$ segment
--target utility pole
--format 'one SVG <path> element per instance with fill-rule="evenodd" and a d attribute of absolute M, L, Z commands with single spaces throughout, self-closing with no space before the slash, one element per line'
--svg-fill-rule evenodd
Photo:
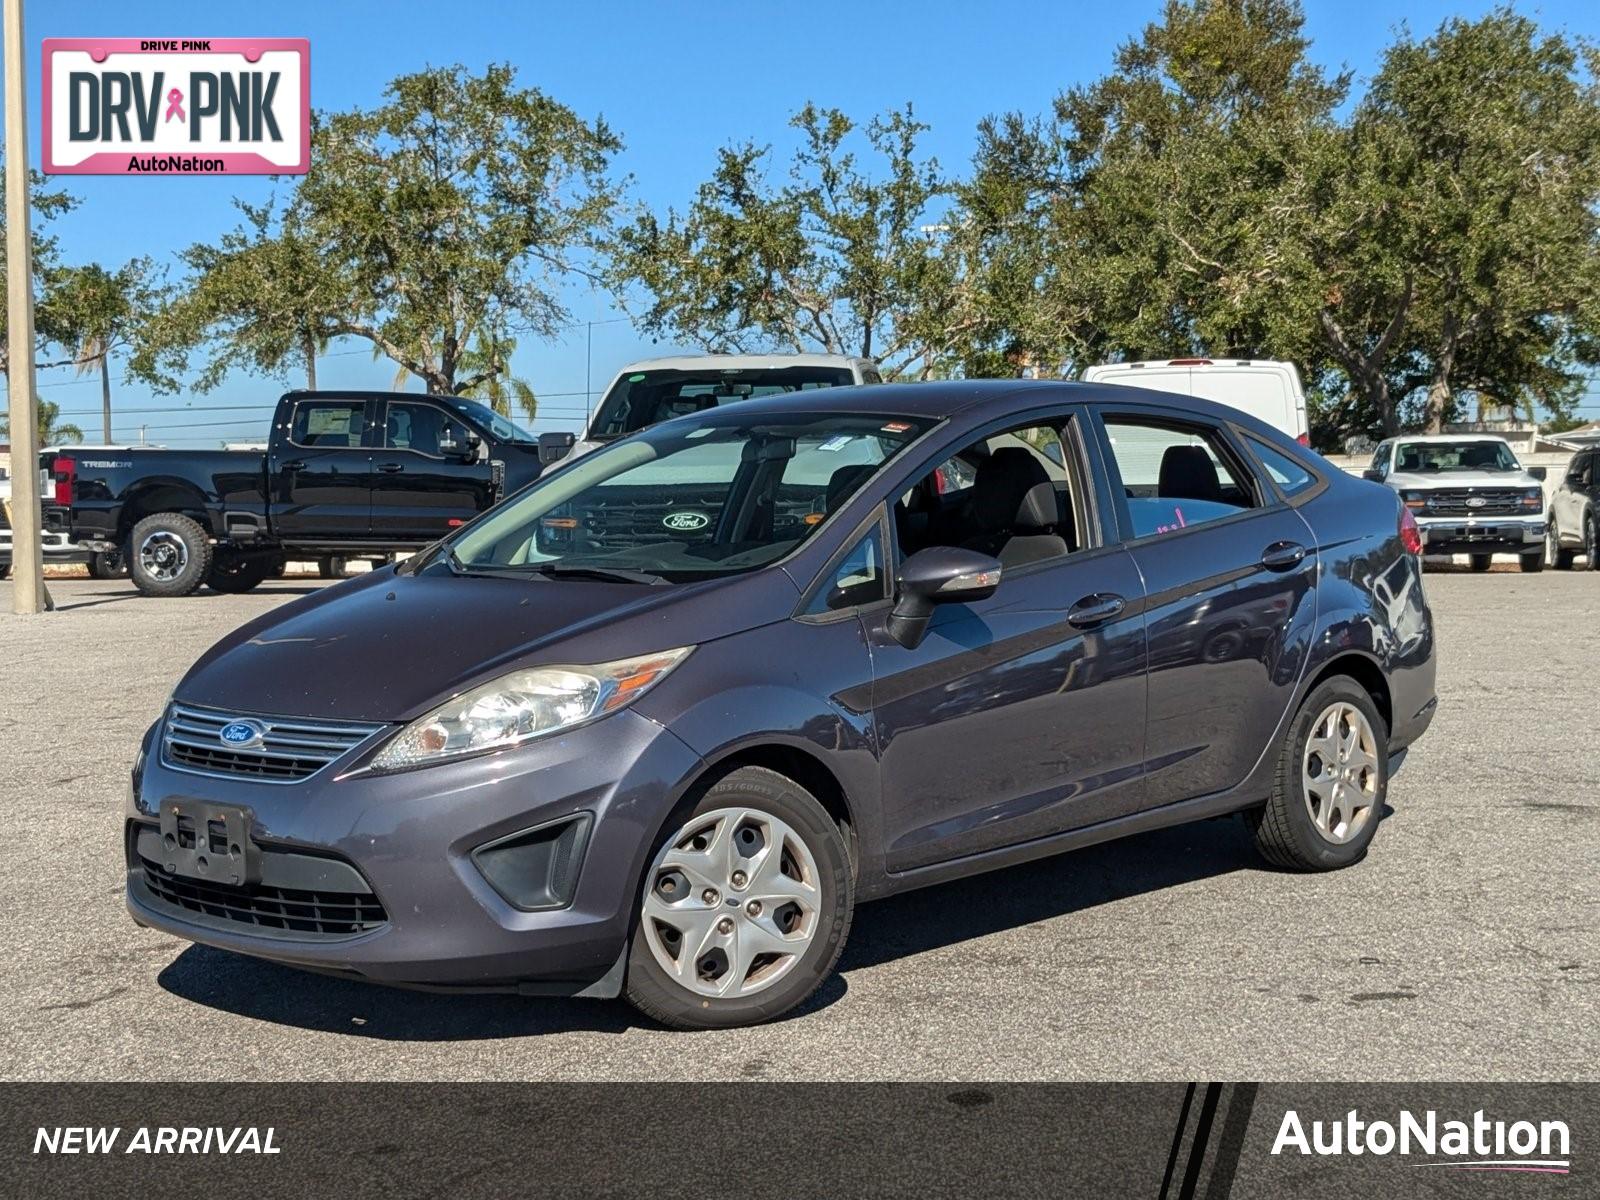
<path fill-rule="evenodd" d="M 22 0 L 3 0 L 5 93 L 7 256 L 9 383 L 9 419 L 11 432 L 14 612 L 31 615 L 53 607 L 43 577 L 38 431 L 35 365 L 28 160 Z"/>

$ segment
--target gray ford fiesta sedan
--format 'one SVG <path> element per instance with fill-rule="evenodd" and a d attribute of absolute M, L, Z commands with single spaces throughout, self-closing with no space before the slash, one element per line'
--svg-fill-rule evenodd
<path fill-rule="evenodd" d="M 135 920 L 188 939 L 297 966 L 394 984 L 628 998 L 671 1026 L 726 1026 L 772 1018 L 806 1001 L 835 966 L 858 902 L 1165 825 L 1240 811 L 1272 864 L 1318 871 L 1358 863 L 1380 826 L 1392 756 L 1424 732 L 1435 710 L 1434 641 L 1410 516 L 1391 490 L 1344 474 L 1269 427 L 1220 405 L 1135 389 L 1014 381 L 863 387 L 734 404 L 659 425 L 565 465 L 414 558 L 281 606 L 222 639 L 185 675 L 134 764 L 126 827 L 127 903 Z"/>

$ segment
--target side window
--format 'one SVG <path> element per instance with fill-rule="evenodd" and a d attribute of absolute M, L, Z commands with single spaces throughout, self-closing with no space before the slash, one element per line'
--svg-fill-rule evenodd
<path fill-rule="evenodd" d="M 1214 428 L 1139 417 L 1106 417 L 1104 426 L 1127 499 L 1134 537 L 1170 532 L 1191 525 L 1221 519 L 1257 506 L 1247 474 L 1237 465 Z"/>
<path fill-rule="evenodd" d="M 808 615 L 816 615 L 875 602 L 886 598 L 888 577 L 880 525 L 874 524 L 833 570 L 830 577 L 805 610 Z"/>
<path fill-rule="evenodd" d="M 1576 456 L 1570 469 L 1569 476 L 1574 484 L 1579 487 L 1587 487 L 1592 478 L 1594 455 L 1591 451 Z"/>
<path fill-rule="evenodd" d="M 389 403 L 386 417 L 384 446 L 389 449 L 414 451 L 433 457 L 441 457 L 466 445 L 466 427 L 460 421 L 431 405 L 404 403 Z"/>
<path fill-rule="evenodd" d="M 1371 466 L 1386 478 L 1389 473 L 1393 447 L 1391 443 L 1386 442 L 1380 444 L 1375 451 Z"/>
<path fill-rule="evenodd" d="M 1313 486 L 1316 482 L 1316 477 L 1310 470 L 1286 454 L 1253 437 L 1247 435 L 1250 447 L 1260 461 L 1267 473 L 1285 496 L 1292 496 Z"/>
<path fill-rule="evenodd" d="M 291 424 L 291 442 L 304 447 L 361 447 L 365 423 L 365 406 L 363 402 L 314 400 L 297 402 Z"/>
<path fill-rule="evenodd" d="M 982 438 L 962 448 L 916 484 L 893 507 L 901 556 L 932 546 L 957 546 L 989 554 L 1011 568 L 1065 555 L 1081 547 L 1076 516 L 1081 511 L 1071 471 L 1067 467 L 1060 430 L 1050 425 L 1020 427 Z"/>

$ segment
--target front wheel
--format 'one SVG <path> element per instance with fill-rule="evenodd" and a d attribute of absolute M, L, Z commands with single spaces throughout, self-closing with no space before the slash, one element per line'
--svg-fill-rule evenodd
<path fill-rule="evenodd" d="M 1548 525 L 1547 538 L 1547 563 L 1558 570 L 1568 570 L 1572 568 L 1575 555 L 1574 550 L 1563 548 L 1560 543 L 1558 528 L 1553 518 Z"/>
<path fill-rule="evenodd" d="M 723 1028 L 769 1021 L 806 1001 L 829 976 L 845 943 L 853 912 L 853 880 L 848 850 L 840 828 L 813 796 L 788 778 L 764 768 L 742 767 L 719 781 L 694 804 L 673 816 L 641 884 L 636 923 L 631 942 L 626 993 L 633 1005 L 663 1024 L 678 1028 Z"/>
<path fill-rule="evenodd" d="M 125 557 L 120 550 L 93 553 L 88 564 L 89 575 L 98 580 L 107 580 L 128 577 L 129 571 Z"/>
<path fill-rule="evenodd" d="M 1354 679 L 1338 675 L 1317 686 L 1305 700 L 1289 727 L 1280 753 L 1272 795 L 1264 807 L 1250 814 L 1258 850 L 1271 864 L 1292 870 L 1321 871 L 1349 866 L 1363 858 L 1379 824 L 1388 782 L 1387 728 L 1370 695 Z"/>
<path fill-rule="evenodd" d="M 324 579 L 343 579 L 347 573 L 347 567 L 345 558 L 341 556 L 324 556 L 318 559 L 318 575 Z"/>
<path fill-rule="evenodd" d="M 176 513 L 159 513 L 144 518 L 135 525 L 130 540 L 129 571 L 135 585 L 145 596 L 174 597 L 192 594 L 202 585 L 210 571 L 214 548 L 204 528 L 192 518 Z"/>
<path fill-rule="evenodd" d="M 1542 549 L 1536 553 L 1521 555 L 1520 564 L 1522 572 L 1539 572 L 1543 570 L 1545 565 L 1545 553 Z"/>
<path fill-rule="evenodd" d="M 1591 571 L 1600 570 L 1600 540 L 1597 540 L 1597 531 L 1594 517 L 1592 513 L 1587 513 L 1584 519 L 1584 541 L 1586 564 L 1586 568 Z"/>
<path fill-rule="evenodd" d="M 1473 572 L 1485 572 L 1489 571 L 1492 565 L 1492 555 L 1488 554 L 1475 554 L 1470 556 L 1470 567 Z"/>

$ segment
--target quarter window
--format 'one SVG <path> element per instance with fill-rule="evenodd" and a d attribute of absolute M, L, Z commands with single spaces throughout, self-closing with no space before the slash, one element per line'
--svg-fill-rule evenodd
<path fill-rule="evenodd" d="M 833 570 L 828 581 L 806 608 L 807 615 L 817 615 L 879 601 L 886 597 L 887 574 L 880 525 L 874 524 Z"/>
<path fill-rule="evenodd" d="M 307 447 L 344 447 L 353 448 L 361 446 L 365 426 L 364 403 L 357 401 L 304 401 L 296 405 L 291 428 L 291 439 L 295 444 Z"/>
<path fill-rule="evenodd" d="M 1226 518 L 1256 506 L 1253 488 L 1214 428 L 1137 417 L 1107 417 L 1104 426 L 1125 495 L 1135 538 L 1171 532 L 1193 525 Z"/>
<path fill-rule="evenodd" d="M 1250 446 L 1266 471 L 1285 496 L 1292 496 L 1313 486 L 1316 482 L 1316 477 L 1311 471 L 1285 453 L 1271 447 L 1255 437 L 1249 437 Z"/>

